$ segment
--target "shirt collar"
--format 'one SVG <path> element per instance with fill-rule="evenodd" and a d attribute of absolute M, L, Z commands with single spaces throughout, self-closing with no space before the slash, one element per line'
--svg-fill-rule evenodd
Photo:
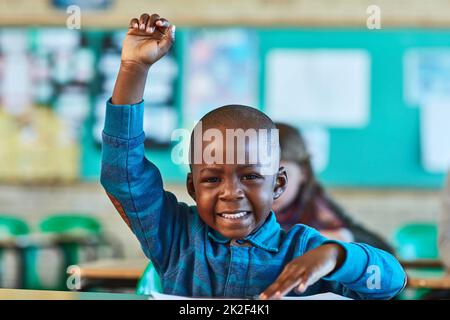
<path fill-rule="evenodd" d="M 243 239 L 241 240 L 247 241 L 254 246 L 270 252 L 274 252 L 275 253 L 279 251 L 278 246 L 279 246 L 280 238 L 281 228 L 276 219 L 275 215 L 273 211 L 271 211 L 265 222 L 255 231 Z M 215 230 L 210 228 L 209 227 L 208 236 L 218 243 L 224 244 L 230 242 L 231 239 L 225 237 Z"/>

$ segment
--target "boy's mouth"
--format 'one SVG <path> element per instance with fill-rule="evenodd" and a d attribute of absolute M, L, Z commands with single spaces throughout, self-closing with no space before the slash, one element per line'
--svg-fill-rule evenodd
<path fill-rule="evenodd" d="M 234 220 L 241 219 L 245 217 L 250 214 L 250 211 L 233 211 L 231 212 L 226 212 L 218 213 L 219 216 L 225 219 L 229 219 Z"/>

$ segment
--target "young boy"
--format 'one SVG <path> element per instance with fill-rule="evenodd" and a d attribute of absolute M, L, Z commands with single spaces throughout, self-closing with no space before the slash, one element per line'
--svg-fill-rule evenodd
<path fill-rule="evenodd" d="M 178 202 L 174 194 L 164 191 L 159 170 L 145 158 L 143 143 L 143 91 L 149 67 L 168 52 L 174 40 L 174 28 L 167 20 L 155 15 L 142 14 L 139 19 L 132 19 L 122 50 L 122 62 L 112 97 L 108 103 L 104 132 L 101 182 L 119 213 L 138 238 L 145 253 L 152 261 L 160 276 L 164 293 L 188 296 L 253 297 L 258 294 L 262 299 L 280 298 L 284 295 L 307 295 L 330 291 L 353 298 L 372 299 L 386 299 L 395 296 L 406 284 L 406 274 L 392 255 L 365 244 L 330 241 L 311 228 L 301 225 L 294 226 L 287 234 L 280 228 L 271 209 L 274 200 L 282 194 L 288 182 L 285 169 L 279 167 L 279 150 L 278 137 L 271 135 L 266 142 L 271 166 L 276 170 L 269 171 L 259 156 L 256 161 L 246 161 L 263 149 L 245 139 L 244 146 L 235 153 L 229 153 L 229 149 L 236 147 L 235 141 L 224 143 L 218 139 L 205 139 L 206 132 L 227 135 L 230 130 L 275 130 L 275 124 L 259 110 L 243 106 L 227 106 L 214 110 L 203 117 L 191 138 L 190 172 L 187 177 L 187 190 L 197 205 L 191 206 Z M 221 161 L 207 161 L 202 157 L 209 153 L 215 159 L 226 159 L 225 164 Z M 238 160 L 244 154 L 244 162 Z"/>

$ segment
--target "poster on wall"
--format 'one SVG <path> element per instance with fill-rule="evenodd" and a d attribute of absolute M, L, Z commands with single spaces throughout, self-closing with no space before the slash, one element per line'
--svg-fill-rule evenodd
<path fill-rule="evenodd" d="M 0 177 L 1 181 L 71 181 L 79 179 L 80 145 L 82 127 L 90 111 L 89 99 L 89 89 L 93 78 L 94 52 L 86 46 L 83 36 L 80 32 L 61 28 L 42 28 L 37 30 L 13 29 L 0 30 L 0 105 Z"/>
<path fill-rule="evenodd" d="M 265 94 L 266 112 L 274 119 L 280 121 L 294 121 L 301 124 L 323 125 L 328 127 L 349 128 L 360 128 L 366 126 L 369 121 L 370 111 L 370 56 L 367 51 L 358 49 L 329 50 L 321 49 L 273 49 L 266 55 Z"/>
<path fill-rule="evenodd" d="M 186 35 L 183 74 L 183 125 L 191 129 L 202 116 L 213 109 L 224 105 L 239 104 L 258 108 L 258 39 L 255 32 L 241 29 L 229 29 L 203 30 L 192 30 Z"/>
<path fill-rule="evenodd" d="M 447 48 L 435 48 L 431 49 L 415 48 L 406 51 L 403 61 L 404 87 L 404 98 L 408 105 L 412 107 L 423 107 L 429 99 L 434 99 L 437 97 L 450 97 L 450 50 Z"/>
<path fill-rule="evenodd" d="M 144 144 L 146 148 L 168 148 L 171 144 L 171 135 L 178 125 L 178 116 L 176 108 L 176 92 L 178 77 L 178 65 L 174 53 L 176 49 L 171 49 L 170 52 L 150 68 L 143 97 L 145 110 L 144 115 L 144 130 L 146 133 L 146 138 Z M 121 47 L 126 31 L 116 31 L 105 35 L 97 67 L 97 71 L 99 76 L 99 90 L 96 94 L 96 99 L 94 116 L 95 122 L 93 128 L 93 133 L 96 144 L 100 149 L 101 139 L 105 116 L 105 105 L 107 100 L 111 97 L 119 69 L 121 60 Z"/>
<path fill-rule="evenodd" d="M 420 127 L 421 161 L 423 168 L 430 173 L 445 173 L 450 167 L 450 149 L 448 141 L 450 141 L 450 128 L 447 121 L 450 117 L 450 50 L 447 48 L 414 48 L 407 51 L 404 56 L 404 99 L 409 106 L 419 108 L 420 118 Z"/>

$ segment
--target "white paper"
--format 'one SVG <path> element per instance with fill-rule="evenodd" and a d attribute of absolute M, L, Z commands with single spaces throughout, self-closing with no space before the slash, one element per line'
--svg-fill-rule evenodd
<path fill-rule="evenodd" d="M 278 121 L 285 121 L 326 125 L 336 127 L 352 127 L 357 128 L 365 126 L 369 122 L 370 100 L 370 57 L 367 51 L 355 49 L 347 50 L 330 50 L 282 49 L 276 49 L 269 52 L 266 62 L 266 111 L 271 118 Z"/>
<path fill-rule="evenodd" d="M 306 148 L 310 154 L 313 167 L 316 173 L 320 173 L 324 171 L 327 167 L 329 163 L 330 143 L 330 139 L 328 130 L 322 127 L 314 126 L 305 126 L 300 128 L 302 134 L 305 140 Z"/>
<path fill-rule="evenodd" d="M 151 294 L 152 299 L 157 300 L 212 300 L 209 298 L 196 298 L 181 296 L 167 294 L 163 294 L 155 291 L 150 291 L 150 296 Z"/>
<path fill-rule="evenodd" d="M 450 98 L 450 50 L 447 48 L 441 48 L 425 49 L 421 49 L 409 49 L 404 55 L 403 63 L 404 65 L 404 97 L 409 106 L 418 107 L 423 107 L 427 100 L 437 96 Z"/>
<path fill-rule="evenodd" d="M 17 28 L 3 28 L 0 31 L 0 47 L 2 52 L 8 54 L 19 54 L 23 53 L 27 51 L 29 45 L 28 40 L 27 30 L 25 28 L 21 29 Z"/>
<path fill-rule="evenodd" d="M 323 293 L 309 296 L 297 297 L 283 297 L 282 300 L 352 300 L 352 299 L 339 295 L 329 292 Z M 180 296 L 174 295 L 164 294 L 153 291 L 150 292 L 152 299 L 159 300 L 213 300 L 211 299 L 218 300 L 223 300 L 220 298 L 196 298 Z M 225 298 L 223 299 L 229 300 L 229 298 Z"/>
<path fill-rule="evenodd" d="M 309 296 L 297 297 L 283 297 L 282 301 L 283 300 L 353 300 L 353 299 L 336 294 L 331 292 L 326 292 L 328 293 L 323 293 Z"/>
<path fill-rule="evenodd" d="M 427 171 L 435 173 L 443 173 L 447 171 L 450 165 L 450 128 L 449 124 L 450 114 L 450 98 L 439 97 L 429 98 L 428 100 L 421 109 L 421 118 L 420 122 L 421 128 L 421 153 L 423 166 Z"/>

